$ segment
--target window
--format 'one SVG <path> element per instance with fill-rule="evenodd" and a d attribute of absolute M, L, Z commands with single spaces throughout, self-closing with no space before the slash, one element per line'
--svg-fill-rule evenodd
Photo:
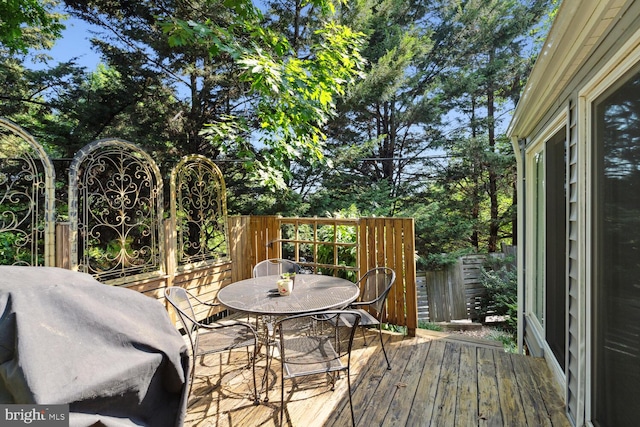
<path fill-rule="evenodd" d="M 567 325 L 566 318 L 567 289 L 566 276 L 567 248 L 567 223 L 566 208 L 567 204 L 566 147 L 566 132 L 564 128 L 558 132 L 545 144 L 546 160 L 546 178 L 547 186 L 546 190 L 545 231 L 545 318 L 545 338 L 561 368 L 564 369 L 566 349 L 565 342 Z"/>
<path fill-rule="evenodd" d="M 593 228 L 594 242 L 592 340 L 593 420 L 595 425 L 604 426 L 636 425 L 640 415 L 640 348 L 640 73 L 636 70 L 595 100 L 593 112 L 594 156 L 594 183 Z"/>
<path fill-rule="evenodd" d="M 566 116 L 562 115 L 557 121 L 551 132 L 541 139 L 541 143 L 537 145 L 530 158 L 530 201 L 532 205 L 532 216 L 529 226 L 533 257 L 528 261 L 532 264 L 529 292 L 527 296 L 527 314 L 535 320 L 531 325 L 544 340 L 556 359 L 560 368 L 564 369 L 566 361 L 566 347 L 565 343 L 567 328 L 566 314 L 567 294 L 566 271 L 567 255 L 567 216 L 566 129 Z"/>

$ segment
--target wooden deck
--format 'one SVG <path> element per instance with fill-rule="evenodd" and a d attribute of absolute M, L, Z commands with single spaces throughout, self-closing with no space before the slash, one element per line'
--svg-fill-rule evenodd
<path fill-rule="evenodd" d="M 354 409 L 357 426 L 571 426 L 564 412 L 564 401 L 551 382 L 551 373 L 542 359 L 509 354 L 490 342 L 465 338 L 458 335 L 419 330 L 415 339 L 385 332 L 385 343 L 393 368 L 388 371 L 375 332 L 367 332 L 369 346 L 363 346 L 362 335 L 358 332 L 352 355 L 352 380 Z M 254 406 L 250 398 L 251 370 L 243 367 L 247 361 L 246 352 L 234 351 L 230 361 L 227 354 L 207 356 L 199 367 L 189 403 L 186 426 L 274 426 L 279 424 L 280 405 L 279 362 L 275 361 L 269 373 L 270 381 L 278 380 L 270 393 L 269 402 Z M 350 422 L 346 379 L 342 376 L 332 392 L 325 376 L 301 378 L 291 395 L 292 382 L 285 382 L 285 426 L 348 426 Z M 264 358 L 258 361 L 258 376 L 264 374 Z"/>

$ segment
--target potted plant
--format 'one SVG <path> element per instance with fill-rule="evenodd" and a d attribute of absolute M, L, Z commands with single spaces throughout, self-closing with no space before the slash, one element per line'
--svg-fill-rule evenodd
<path fill-rule="evenodd" d="M 281 276 L 282 279 L 289 280 L 291 281 L 291 287 L 292 291 L 295 285 L 295 279 L 296 273 L 289 272 L 287 273 L 283 273 Z"/>

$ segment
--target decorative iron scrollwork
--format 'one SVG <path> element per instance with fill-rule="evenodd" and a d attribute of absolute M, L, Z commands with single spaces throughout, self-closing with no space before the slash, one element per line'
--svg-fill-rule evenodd
<path fill-rule="evenodd" d="M 115 139 L 95 141 L 78 152 L 70 168 L 70 211 L 72 243 L 72 265 L 79 270 L 91 274 L 99 280 L 108 281 L 123 280 L 129 276 L 156 275 L 163 272 L 162 179 L 156 163 L 144 152 L 129 142 Z"/>
<path fill-rule="evenodd" d="M 54 220 L 53 167 L 48 157 L 40 145 L 25 130 L 5 119 L 0 119 L 0 265 L 24 265 L 37 266 L 54 264 L 53 242 Z"/>
<path fill-rule="evenodd" d="M 176 255 L 179 268 L 183 268 L 187 265 L 194 265 L 228 260 L 228 243 L 226 197 L 226 190 L 222 174 L 218 167 L 210 160 L 203 156 L 197 155 L 191 155 L 183 158 L 173 170 L 171 180 L 171 210 L 176 226 Z"/>

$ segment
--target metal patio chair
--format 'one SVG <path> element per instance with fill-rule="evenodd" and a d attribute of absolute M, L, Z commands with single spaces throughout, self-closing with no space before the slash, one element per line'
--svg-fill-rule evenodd
<path fill-rule="evenodd" d="M 300 273 L 301 268 L 300 265 L 293 261 L 279 258 L 274 258 L 262 261 L 255 265 L 253 269 L 253 277 L 260 277 L 270 275 L 280 275 L 286 273 Z"/>
<path fill-rule="evenodd" d="M 258 263 L 253 267 L 252 277 L 261 277 L 266 276 L 281 275 L 285 273 L 299 273 L 301 269 L 300 265 L 293 261 L 279 258 L 271 258 Z M 257 329 L 259 329 L 259 325 L 260 321 L 259 316 L 254 319 L 250 316 L 248 316 L 246 321 L 255 323 Z M 262 319 L 266 321 L 262 324 L 270 331 L 272 327 L 273 319 Z"/>
<path fill-rule="evenodd" d="M 249 353 L 249 347 L 253 346 L 254 351 L 249 360 L 252 367 L 254 393 L 254 404 L 259 404 L 259 397 L 257 387 L 255 367 L 255 353 L 258 342 L 256 331 L 253 326 L 247 323 L 233 320 L 223 320 L 206 324 L 196 320 L 194 305 L 199 304 L 214 308 L 220 304 L 204 302 L 183 288 L 177 287 L 167 287 L 164 292 L 167 300 L 176 311 L 191 344 L 191 358 L 192 362 L 189 389 L 189 395 L 195 377 L 196 359 L 205 355 L 214 354 L 241 348 L 246 348 Z"/>
<path fill-rule="evenodd" d="M 360 321 L 360 315 L 357 311 L 339 310 L 330 310 L 294 315 L 278 320 L 275 325 L 276 334 L 275 345 L 279 351 L 281 364 L 281 397 L 280 426 L 284 421 L 285 402 L 284 397 L 284 384 L 287 379 L 295 381 L 300 377 L 325 373 L 329 375 L 332 387 L 331 391 L 335 388 L 336 375 L 346 370 L 352 423 L 355 427 L 355 420 L 351 396 L 350 367 L 351 352 L 355 331 Z M 339 319 L 349 317 L 348 322 L 342 323 Z M 348 328 L 343 328 L 345 324 L 349 324 Z"/>
<path fill-rule="evenodd" d="M 358 282 L 361 291 L 357 300 L 349 305 L 346 309 L 353 310 L 357 310 L 361 317 L 360 326 L 363 327 L 362 331 L 365 347 L 367 344 L 364 329 L 365 328 L 378 326 L 380 341 L 387 365 L 387 369 L 390 370 L 391 366 L 384 345 L 384 341 L 382 335 L 382 322 L 386 313 L 386 302 L 388 294 L 395 281 L 396 275 L 393 269 L 385 267 L 378 267 L 368 271 Z M 348 322 L 348 317 L 343 317 L 342 322 Z"/>

